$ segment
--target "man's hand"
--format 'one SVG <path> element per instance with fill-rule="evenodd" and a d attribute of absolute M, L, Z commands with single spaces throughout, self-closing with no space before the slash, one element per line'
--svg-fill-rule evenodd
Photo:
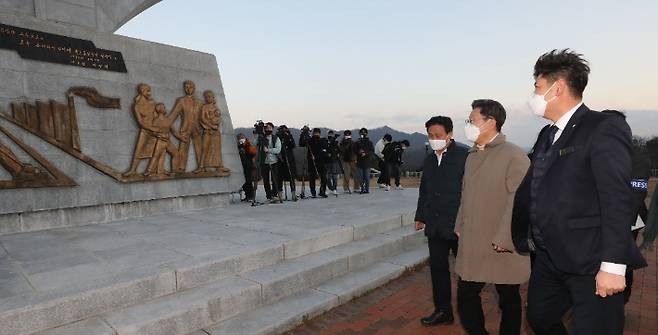
<path fill-rule="evenodd" d="M 626 285 L 625 280 L 625 276 L 621 275 L 612 274 L 604 271 L 599 271 L 596 277 L 596 294 L 604 298 L 618 293 L 624 291 Z"/>
<path fill-rule="evenodd" d="M 493 249 L 495 251 L 499 253 L 507 252 L 511 252 L 511 251 L 501 247 L 497 245 L 492 243 Z"/>
<path fill-rule="evenodd" d="M 415 227 L 416 231 L 419 231 L 425 229 L 425 225 L 424 223 L 419 221 L 415 221 Z"/>
<path fill-rule="evenodd" d="M 457 237 L 460 238 L 460 232 L 456 231 L 454 232 Z"/>

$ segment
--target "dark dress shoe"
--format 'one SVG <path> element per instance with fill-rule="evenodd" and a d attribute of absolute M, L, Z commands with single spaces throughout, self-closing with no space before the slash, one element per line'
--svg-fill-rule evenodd
<path fill-rule="evenodd" d="M 449 314 L 443 311 L 438 311 L 427 317 L 421 319 L 421 324 L 425 326 L 431 326 L 443 324 L 451 324 L 454 322 L 454 318 L 453 314 Z"/>

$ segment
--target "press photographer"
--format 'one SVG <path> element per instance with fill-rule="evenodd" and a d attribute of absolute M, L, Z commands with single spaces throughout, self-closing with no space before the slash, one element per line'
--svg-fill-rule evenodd
<path fill-rule="evenodd" d="M 271 203 L 282 203 L 282 198 L 279 173 L 279 160 L 278 156 L 281 152 L 282 145 L 280 140 L 277 135 L 273 134 L 274 125 L 270 122 L 263 124 L 261 120 L 255 126 L 255 132 L 257 136 L 256 141 L 256 145 L 258 149 L 258 154 L 257 158 L 260 174 L 263 180 L 267 198 Z"/>
<path fill-rule="evenodd" d="M 277 131 L 277 135 L 282 143 L 282 150 L 280 156 L 281 160 L 279 168 L 280 175 L 280 179 L 282 183 L 282 188 L 285 188 L 285 181 L 288 181 L 291 194 L 291 198 L 293 201 L 297 201 L 296 188 L 295 182 L 296 176 L 296 169 L 295 158 L 293 152 L 293 150 L 296 146 L 294 138 L 286 125 L 280 125 Z"/>
<path fill-rule="evenodd" d="M 384 167 L 387 172 L 384 182 L 386 191 L 390 190 L 392 176 L 395 180 L 396 189 L 400 190 L 403 189 L 400 183 L 401 169 L 401 165 L 403 165 L 403 161 L 402 156 L 404 152 L 409 146 L 410 144 L 408 140 L 401 141 L 392 142 L 386 145 L 382 153 L 384 158 L 385 163 Z"/>
<path fill-rule="evenodd" d="M 338 195 L 337 189 L 337 185 L 338 175 L 343 174 L 342 167 L 340 162 L 341 158 L 341 153 L 339 143 L 337 138 L 338 136 L 333 130 L 329 130 L 327 138 L 327 160 L 325 164 L 327 173 L 327 186 L 329 190 L 334 196 Z"/>
<path fill-rule="evenodd" d="M 303 128 L 299 143 L 300 147 L 305 147 L 309 148 L 307 157 L 308 163 L 308 175 L 312 198 L 317 198 L 315 183 L 318 178 L 320 179 L 320 189 L 319 196 L 325 198 L 327 197 L 326 192 L 327 181 L 326 176 L 326 169 L 325 165 L 327 158 L 327 141 L 325 138 L 321 138 L 321 131 L 318 127 L 313 129 L 311 138 L 308 135 L 308 127 Z"/>

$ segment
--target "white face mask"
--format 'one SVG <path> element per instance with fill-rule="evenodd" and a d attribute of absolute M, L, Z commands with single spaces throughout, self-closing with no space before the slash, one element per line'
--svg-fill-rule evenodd
<path fill-rule="evenodd" d="M 480 128 L 470 123 L 465 126 L 465 133 L 466 137 L 469 141 L 474 142 L 477 140 L 480 135 Z"/>
<path fill-rule="evenodd" d="M 246 139 L 242 138 L 244 139 L 239 139 L 239 142 L 240 144 L 244 144 L 246 141 Z"/>
<path fill-rule="evenodd" d="M 545 100 L 545 97 L 555 85 L 555 82 L 543 95 L 539 95 L 535 93 L 531 95 L 527 102 L 528 107 L 535 116 L 544 117 L 546 109 L 548 103 L 556 98 L 556 95 L 548 101 Z"/>
<path fill-rule="evenodd" d="M 352 137 L 348 135 L 343 137 L 346 139 L 351 139 Z"/>
<path fill-rule="evenodd" d="M 428 139 L 429 143 L 432 150 L 437 151 L 441 150 L 445 148 L 447 144 L 446 140 L 436 140 Z"/>

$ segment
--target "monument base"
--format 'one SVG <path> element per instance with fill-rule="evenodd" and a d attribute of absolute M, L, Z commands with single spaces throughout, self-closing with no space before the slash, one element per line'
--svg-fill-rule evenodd
<path fill-rule="evenodd" d="M 332 308 L 385 283 L 426 260 L 428 252 L 423 233 L 414 231 L 412 223 L 418 190 L 387 192 L 376 190 L 369 196 L 351 195 L 276 205 L 254 207 L 244 204 L 209 210 L 175 214 L 151 216 L 119 222 L 0 236 L 0 268 L 2 288 L 0 292 L 0 335 L 111 334 L 222 334 L 275 334 L 293 327 L 304 319 Z"/>
<path fill-rule="evenodd" d="M 66 208 L 19 213 L 0 214 L 0 235 L 5 234 L 18 233 L 95 224 L 138 218 L 142 217 L 195 210 L 200 210 L 223 207 L 229 204 L 231 199 L 231 194 L 223 193 L 219 194 L 209 194 L 194 196 L 188 196 L 139 201 L 106 204 L 82 207 Z"/>

